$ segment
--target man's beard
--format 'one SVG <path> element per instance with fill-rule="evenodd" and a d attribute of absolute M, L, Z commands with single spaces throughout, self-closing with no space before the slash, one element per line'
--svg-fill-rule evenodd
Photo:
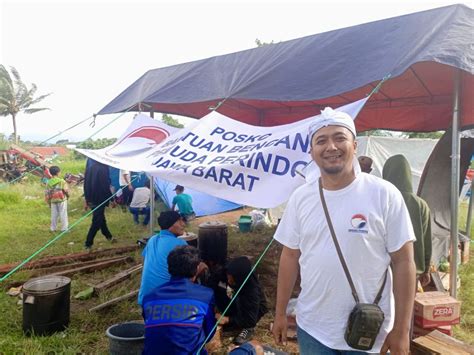
<path fill-rule="evenodd" d="M 338 166 L 334 167 L 330 167 L 326 168 L 326 167 L 321 168 L 324 172 L 325 173 L 329 175 L 334 175 L 338 174 L 343 171 L 343 166 Z"/>

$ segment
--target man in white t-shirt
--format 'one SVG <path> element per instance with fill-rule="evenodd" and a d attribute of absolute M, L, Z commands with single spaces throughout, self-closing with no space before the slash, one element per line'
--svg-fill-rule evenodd
<path fill-rule="evenodd" d="M 129 209 L 133 216 L 134 222 L 135 224 L 139 225 L 139 215 L 145 215 L 143 225 L 147 226 L 150 220 L 150 180 L 147 180 L 142 187 L 137 188 L 134 190 L 132 199 L 130 205 Z"/>
<path fill-rule="evenodd" d="M 348 114 L 326 108 L 310 130 L 311 156 L 320 171 L 324 196 L 337 239 L 359 297 L 362 303 L 373 303 L 383 282 L 385 271 L 391 266 L 379 305 L 385 315 L 385 319 L 371 352 L 397 354 L 409 354 L 409 331 L 415 292 L 415 267 L 413 261 L 413 242 L 415 238 L 409 215 L 401 195 L 393 185 L 372 175 L 360 173 L 355 152 L 357 144 L 355 140 L 356 133 L 353 121 Z M 298 341 L 301 354 L 352 354 L 361 353 L 350 347 L 344 338 L 348 317 L 355 304 L 350 287 L 330 233 L 319 195 L 319 182 L 317 179 L 298 188 L 291 196 L 274 238 L 283 245 L 279 268 L 275 319 L 273 331 L 276 342 L 285 342 L 287 329 L 286 310 L 299 270 L 301 275 L 301 292 L 298 298 L 297 309 Z"/>

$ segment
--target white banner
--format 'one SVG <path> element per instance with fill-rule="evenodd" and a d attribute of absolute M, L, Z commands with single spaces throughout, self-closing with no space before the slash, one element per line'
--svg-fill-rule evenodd
<path fill-rule="evenodd" d="M 299 174 L 311 159 L 309 154 L 310 146 L 308 135 L 309 126 L 318 116 L 311 117 L 295 123 L 273 127 L 261 127 L 253 126 L 234 120 L 214 111 L 185 129 L 174 129 L 143 115 L 138 115 L 127 131 L 114 145 L 97 151 L 76 149 L 91 158 L 111 166 L 132 171 L 144 171 L 150 174 L 211 195 L 237 203 L 262 208 L 274 207 L 286 201 L 294 189 L 305 182 L 304 178 Z M 354 118 L 366 102 L 367 98 L 336 109 L 348 113 Z"/>

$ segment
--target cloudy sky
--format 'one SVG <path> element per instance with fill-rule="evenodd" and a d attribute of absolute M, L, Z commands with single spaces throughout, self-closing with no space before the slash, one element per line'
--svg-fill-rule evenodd
<path fill-rule="evenodd" d="M 44 1 L 0 0 L 0 52 L 1 64 L 16 67 L 27 84 L 37 83 L 39 94 L 53 92 L 42 104 L 52 110 L 29 115 L 18 115 L 18 130 L 22 139 L 44 140 L 97 112 L 147 70 L 243 50 L 255 47 L 255 39 L 279 42 L 330 30 L 456 3 L 452 1 L 403 0 L 393 1 L 282 1 L 275 0 L 207 1 L 158 0 L 142 1 L 107 0 L 81 1 Z M 84 124 L 50 141 L 52 144 L 59 139 L 82 140 L 92 135 L 102 126 L 114 119 L 117 115 L 99 116 L 95 127 Z M 108 128 L 93 137 L 116 137 L 131 120 L 131 115 L 124 115 Z M 0 117 L 0 133 L 11 134 L 13 129 L 10 117 Z M 474 7 L 474 1 L 463 1 L 469 6 Z"/>

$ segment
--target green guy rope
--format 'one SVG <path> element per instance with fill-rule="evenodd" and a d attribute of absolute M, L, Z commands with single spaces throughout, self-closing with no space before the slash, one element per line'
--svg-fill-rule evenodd
<path fill-rule="evenodd" d="M 92 210 L 87 213 L 80 218 L 71 225 L 69 227 L 66 231 L 63 231 L 45 244 L 31 255 L 24 260 L 5 275 L 0 278 L 0 282 L 2 282 L 8 278 L 27 263 L 47 248 L 52 244 L 59 239 L 65 234 L 91 214 L 97 209 L 102 206 L 110 200 L 117 195 L 117 193 L 128 186 L 124 186 L 124 187 L 118 190 L 107 199 L 97 206 Z M 131 180 L 132 183 L 138 176 Z"/>
<path fill-rule="evenodd" d="M 211 335 L 216 329 L 222 319 L 232 304 L 251 275 L 259 264 L 261 260 L 268 250 L 272 244 L 274 240 L 273 238 L 272 238 L 256 262 L 247 276 L 244 280 L 242 284 L 234 295 L 226 308 L 222 313 L 220 318 L 218 320 L 213 328 L 199 349 L 197 353 L 199 355 L 202 349 L 205 345 L 209 339 Z"/>

